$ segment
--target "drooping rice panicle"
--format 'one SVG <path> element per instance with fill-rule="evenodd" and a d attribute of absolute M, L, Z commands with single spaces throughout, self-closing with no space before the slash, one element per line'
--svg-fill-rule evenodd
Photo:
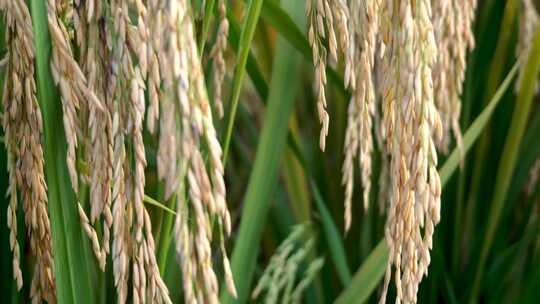
<path fill-rule="evenodd" d="M 328 48 L 330 52 L 330 58 L 333 62 L 337 62 L 338 58 L 338 39 L 336 38 L 335 23 L 337 26 L 337 30 L 339 38 L 339 46 L 345 53 L 345 58 L 346 64 L 345 71 L 345 85 L 354 85 L 354 74 L 352 70 L 353 60 L 352 56 L 346 52 L 349 48 L 349 31 L 347 26 L 348 22 L 349 14 L 345 1 L 341 0 L 310 0 L 306 2 L 306 13 L 309 19 L 308 32 L 308 39 L 312 49 L 313 63 L 315 67 L 315 89 L 317 101 L 317 109 L 321 126 L 320 139 L 319 143 L 321 150 L 325 150 L 326 137 L 328 134 L 329 120 L 329 116 L 327 112 L 327 104 L 325 91 L 326 83 L 327 50 L 324 43 L 324 39 L 328 39 Z"/>
<path fill-rule="evenodd" d="M 403 1 L 398 2 L 389 0 L 382 2 L 381 19 L 382 36 L 385 49 L 382 67 L 385 77 L 381 86 L 381 94 L 383 98 L 383 136 L 387 138 L 388 149 L 391 155 L 390 174 L 392 181 L 390 202 L 385 229 L 385 236 L 389 249 L 389 258 L 380 302 L 384 304 L 393 265 L 396 271 L 394 276 L 397 293 L 397 302 L 416 303 L 418 287 L 429 266 L 434 227 L 440 220 L 440 180 L 436 169 L 437 157 L 434 142 L 442 136 L 442 128 L 439 116 L 433 100 L 432 70 L 437 54 L 431 17 L 431 8 L 429 0 Z"/>
<path fill-rule="evenodd" d="M 47 6 L 48 24 L 52 42 L 51 68 L 54 80 L 59 89 L 61 97 L 64 118 L 63 120 L 67 143 L 68 143 L 67 164 L 72 186 L 72 187 L 77 194 L 79 187 L 79 175 L 77 171 L 77 159 L 76 152 L 78 143 L 83 137 L 81 128 L 82 128 L 78 114 L 80 107 L 89 108 L 91 104 L 101 111 L 105 109 L 94 93 L 88 86 L 87 80 L 81 69 L 75 59 L 72 51 L 70 35 L 63 21 L 59 18 L 65 10 L 72 11 L 70 3 L 59 0 L 47 0 Z"/>
<path fill-rule="evenodd" d="M 465 78 L 466 58 L 467 52 L 473 49 L 475 44 L 472 30 L 477 0 L 461 0 L 457 1 L 441 0 L 432 0 L 433 12 L 433 24 L 438 50 L 438 55 L 433 70 L 434 95 L 437 108 L 440 114 L 443 126 L 443 137 L 436 145 L 446 153 L 449 147 L 451 132 L 456 140 L 458 147 L 462 147 L 462 139 L 459 121 L 461 110 L 461 98 L 463 83 Z"/>
<path fill-rule="evenodd" d="M 232 295 L 236 294 L 229 263 L 222 240 L 231 231 L 230 217 L 225 200 L 225 187 L 223 176 L 222 153 L 213 124 L 211 110 L 205 87 L 200 60 L 197 49 L 192 18 L 188 2 L 186 0 L 168 3 L 164 11 L 163 32 L 168 38 L 163 40 L 159 60 L 163 83 L 162 90 L 160 125 L 160 135 L 157 159 L 158 175 L 165 183 L 165 198 L 170 198 L 175 192 L 178 209 L 175 222 L 175 234 L 177 254 L 183 275 L 184 298 L 187 303 L 218 303 L 219 288 L 212 260 L 212 245 L 214 241 L 219 241 L 227 289 Z M 219 234 L 217 240 L 213 235 L 212 224 L 217 225 Z M 208 161 L 206 163 L 201 150 L 206 147 Z M 172 68 L 166 62 L 173 62 Z M 194 221 L 196 226 L 189 222 Z"/>
<path fill-rule="evenodd" d="M 213 60 L 214 68 L 213 82 L 214 94 L 214 103 L 219 117 L 222 118 L 223 114 L 222 88 L 226 70 L 226 65 L 224 55 L 227 48 L 227 44 L 229 28 L 229 25 L 226 14 L 227 9 L 225 0 L 219 0 L 218 3 L 219 23 L 217 35 L 215 43 L 211 51 L 210 56 Z"/>
<path fill-rule="evenodd" d="M 112 75 L 114 87 L 109 93 L 113 99 L 112 123 L 112 131 L 114 144 L 113 157 L 112 213 L 113 217 L 112 257 L 114 280 L 117 291 L 117 301 L 121 304 L 127 302 L 128 292 L 128 282 L 131 257 L 128 251 L 131 243 L 129 232 L 130 224 L 128 210 L 128 199 L 129 201 L 126 167 L 126 159 L 125 138 L 124 131 L 126 123 L 126 109 L 125 105 L 121 100 L 121 90 L 125 87 L 124 72 L 120 67 L 124 57 L 123 49 L 126 39 L 126 30 L 128 21 L 127 10 L 127 5 L 125 1 L 111 1 L 110 6 L 110 14 L 115 22 L 106 24 L 108 31 L 114 33 L 112 42 L 109 46 L 109 50 L 112 54 Z M 112 45 L 116 45 L 115 49 Z"/>
<path fill-rule="evenodd" d="M 113 107 L 111 95 L 109 95 L 114 80 L 112 74 L 110 56 L 106 32 L 104 11 L 101 1 L 75 1 L 74 20 L 78 45 L 80 53 L 80 62 L 81 68 L 88 80 L 88 87 L 103 104 L 103 109 L 98 108 L 97 104 L 89 103 L 85 119 L 80 121 L 87 124 L 83 126 L 89 141 L 85 145 L 88 179 L 90 190 L 89 200 L 90 204 L 90 221 L 86 215 L 84 209 L 79 208 L 81 222 L 92 243 L 92 247 L 103 272 L 104 270 L 106 257 L 109 252 L 110 232 L 113 220 L 111 210 L 112 202 L 113 150 L 112 117 Z M 103 218 L 101 246 L 98 240 L 97 234 L 93 226 L 100 217 Z"/>
<path fill-rule="evenodd" d="M 148 28 L 149 35 L 147 49 L 147 65 L 148 63 L 147 80 L 148 103 L 147 114 L 147 126 L 149 131 L 153 134 L 156 130 L 156 126 L 159 116 L 159 101 L 162 96 L 160 91 L 161 81 L 161 77 L 158 60 L 161 44 L 162 21 L 163 5 L 160 0 L 147 0 L 147 16 L 146 24 Z"/>
<path fill-rule="evenodd" d="M 114 280 L 117 289 L 118 303 L 125 303 L 128 295 L 128 274 L 130 259 L 128 254 L 129 240 L 128 222 L 126 213 L 127 209 L 126 180 L 124 171 L 125 167 L 125 152 L 123 131 L 121 129 L 121 123 L 123 123 L 120 106 L 116 103 L 114 112 L 113 121 L 114 149 L 112 199 L 113 203 L 112 207 L 113 223 L 112 250 L 112 257 Z"/>
<path fill-rule="evenodd" d="M 372 118 L 375 104 L 375 95 L 372 77 L 374 65 L 376 44 L 378 9 L 378 1 L 349 1 L 350 20 L 350 40 L 349 51 L 355 63 L 351 68 L 354 81 L 352 85 L 352 98 L 349 104 L 344 148 L 345 154 L 342 183 L 345 187 L 345 231 L 349 229 L 351 222 L 351 211 L 354 177 L 354 160 L 358 155 L 359 166 L 361 170 L 364 209 L 368 208 L 371 176 L 371 156 L 373 148 L 372 125 Z"/>
<path fill-rule="evenodd" d="M 141 303 L 147 301 L 171 303 L 168 291 L 159 273 L 155 256 L 155 245 L 151 231 L 150 219 L 143 203 L 145 180 L 146 157 L 142 135 L 145 110 L 144 88 L 146 75 L 149 37 L 145 22 L 148 16 L 144 4 L 140 1 L 131 1 L 119 0 L 111 2 L 110 8 L 113 19 L 112 27 L 114 40 L 111 44 L 113 57 L 112 62 L 113 78 L 117 80 L 114 87 L 113 116 L 114 159 L 113 212 L 113 266 L 115 270 L 115 284 L 118 290 L 118 301 L 123 304 L 127 299 L 128 272 L 131 263 L 133 288 L 133 303 Z M 131 19 L 128 13 L 131 7 L 135 13 L 135 21 Z"/>
<path fill-rule="evenodd" d="M 30 290 L 31 303 L 38 303 L 45 301 L 52 303 L 56 302 L 55 285 L 55 280 L 53 276 L 53 257 L 50 224 L 48 214 L 48 208 L 47 187 L 45 183 L 43 150 L 41 145 L 43 129 L 41 112 L 36 96 L 36 84 L 34 78 L 34 68 L 35 50 L 30 13 L 25 1 L 0 0 L 0 10 L 4 12 L 6 17 L 7 72 L 3 100 L 3 126 L 5 135 L 4 139 L 8 156 L 9 184 L 8 191 L 10 198 L 10 203 L 8 207 L 7 223 L 10 230 L 10 247 L 13 253 L 13 275 L 19 290 L 23 284 L 20 266 L 20 250 L 17 240 L 17 190 L 19 191 L 24 213 L 24 217 L 30 244 L 30 253 L 36 257 Z"/>

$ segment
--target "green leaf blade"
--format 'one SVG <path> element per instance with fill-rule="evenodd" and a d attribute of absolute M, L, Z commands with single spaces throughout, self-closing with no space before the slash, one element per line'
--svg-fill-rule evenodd
<path fill-rule="evenodd" d="M 48 190 L 49 209 L 54 257 L 54 268 L 58 303 L 93 303 L 93 289 L 90 280 L 87 259 L 88 255 L 83 244 L 83 236 L 80 224 L 75 195 L 71 188 L 65 160 L 66 154 L 66 143 L 64 134 L 62 110 L 58 93 L 53 81 L 50 69 L 51 43 L 48 27 L 48 19 L 45 1 L 31 0 L 31 10 L 36 50 L 37 91 L 44 122 L 44 139 L 45 171 Z"/>

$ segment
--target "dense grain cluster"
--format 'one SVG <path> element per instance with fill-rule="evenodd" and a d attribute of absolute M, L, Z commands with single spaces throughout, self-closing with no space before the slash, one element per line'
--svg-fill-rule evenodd
<path fill-rule="evenodd" d="M 51 67 L 54 80 L 60 92 L 68 150 L 66 160 L 73 190 L 79 195 L 80 181 L 89 189 L 89 217 L 82 201 L 78 207 L 82 228 L 88 236 L 100 267 L 103 271 L 110 251 L 119 303 L 126 303 L 130 297 L 134 303 L 171 303 L 168 292 L 159 272 L 149 214 L 144 205 L 146 156 L 143 138 L 144 118 L 147 113 L 147 129 L 155 135 L 159 123 L 158 175 L 165 184 L 166 198 L 177 199 L 176 239 L 184 280 L 186 302 L 218 303 L 219 288 L 214 266 L 212 245 L 218 246 L 230 294 L 236 294 L 224 241 L 231 229 L 231 220 L 226 204 L 221 150 L 213 124 L 188 1 L 153 0 L 73 1 L 49 0 L 46 5 L 52 46 Z M 14 274 L 18 287 L 22 287 L 22 274 L 19 266 L 21 253 L 17 241 L 17 189 L 20 193 L 30 238 L 30 248 L 37 258 L 31 291 L 33 301 L 55 302 L 51 242 L 41 144 L 42 125 L 40 112 L 35 95 L 33 38 L 28 9 L 23 1 L 3 1 L 0 7 L 6 13 L 8 57 L 1 62 L 9 67 L 3 104 L 4 110 L 3 122 L 9 154 L 10 184 L 10 204 L 8 211 Z M 218 37 L 212 53 L 216 66 L 216 85 L 223 81 L 225 66 L 223 56 L 226 46 L 228 30 L 225 2 L 220 0 Z M 148 93 L 149 104 L 146 112 L 145 89 Z M 130 296 L 128 286 L 134 287 Z M 219 233 L 212 231 L 217 226 Z"/>
<path fill-rule="evenodd" d="M 415 303 L 419 284 L 427 271 L 430 261 L 430 252 L 434 227 L 440 220 L 440 182 L 437 170 L 437 157 L 434 141 L 442 136 L 441 122 L 433 100 L 432 68 L 437 54 L 432 23 L 430 2 L 426 0 L 400 2 L 383 1 L 381 9 L 382 39 L 385 46 L 385 50 L 382 67 L 385 75 L 381 85 L 383 116 L 383 133 L 391 156 L 390 173 L 392 178 L 390 199 L 385 233 L 385 237 L 390 250 L 381 302 L 385 302 L 386 294 L 393 266 L 395 266 L 395 279 L 398 302 Z"/>
<path fill-rule="evenodd" d="M 10 247 L 13 253 L 13 273 L 18 289 L 21 289 L 23 282 L 20 266 L 21 251 L 17 239 L 17 206 L 18 202 L 17 189 L 19 192 L 23 207 L 25 223 L 30 244 L 30 250 L 35 257 L 34 272 L 31 283 L 30 294 L 33 303 L 40 303 L 44 301 L 51 303 L 56 302 L 55 287 L 55 281 L 53 275 L 53 257 L 50 226 L 48 212 L 47 187 L 45 183 L 43 152 L 41 141 L 43 128 L 41 114 L 36 96 L 36 84 L 34 80 L 34 60 L 35 52 L 31 20 L 28 8 L 25 1 L 1 0 L 0 5 L 0 10 L 5 13 L 7 26 L 6 39 L 8 54 L 3 64 L 7 64 L 6 80 L 2 99 L 3 107 L 3 117 L 4 139 L 8 156 L 9 182 L 8 193 L 10 198 L 8 207 L 7 222 L 10 232 Z"/>
<path fill-rule="evenodd" d="M 346 56 L 354 57 L 352 69 L 345 68 L 345 81 L 349 81 L 352 97 L 348 110 L 348 118 L 344 149 L 343 182 L 345 189 L 345 229 L 350 228 L 355 166 L 353 162 L 357 157 L 361 173 L 364 208 L 368 207 L 371 178 L 371 159 L 374 145 L 373 132 L 377 135 L 378 148 L 382 153 L 380 179 L 379 205 L 387 209 L 388 215 L 385 236 L 390 249 L 390 254 L 383 293 L 380 301 L 384 302 L 391 274 L 394 268 L 398 301 L 415 302 L 418 287 L 429 266 L 434 227 L 440 220 L 440 183 L 437 171 L 437 156 L 436 145 L 444 151 L 448 149 L 452 129 L 458 146 L 462 145 L 459 125 L 460 99 L 464 77 L 467 51 L 474 47 L 474 40 L 471 28 L 476 6 L 476 0 L 444 1 L 414 0 L 406 1 L 378 0 L 374 1 L 349 1 L 349 48 Z M 373 131 L 373 119 L 376 127 Z"/>

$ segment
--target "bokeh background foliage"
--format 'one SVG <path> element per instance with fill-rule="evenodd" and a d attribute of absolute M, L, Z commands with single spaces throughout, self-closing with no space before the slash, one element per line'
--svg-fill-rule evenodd
<path fill-rule="evenodd" d="M 228 11 L 231 49 L 227 55 L 229 66 L 225 88 L 225 119 L 216 121 L 225 153 L 228 200 L 233 219 L 233 235 L 228 244 L 239 297 L 235 300 L 224 292 L 221 299 L 225 303 L 249 303 L 251 291 L 277 247 L 287 236 L 294 224 L 307 222 L 316 244 L 310 257 L 325 257 L 324 266 L 304 295 L 305 303 L 357 303 L 378 301 L 378 291 L 386 265 L 388 251 L 383 241 L 385 216 L 378 211 L 378 194 L 388 190 L 378 188 L 380 161 L 378 153 L 374 153 L 373 187 L 367 212 L 362 209 L 360 186 L 355 187 L 352 229 L 345 235 L 343 231 L 343 191 L 341 173 L 348 93 L 344 88 L 339 68 L 328 70 L 328 95 L 331 124 L 325 153 L 320 151 L 318 143 L 319 126 L 312 87 L 311 49 L 305 35 L 306 17 L 303 1 L 249 0 L 229 2 Z M 520 9 L 519 0 L 486 0 L 478 2 L 477 17 L 474 27 L 476 47 L 468 57 L 462 104 L 461 126 L 464 134 L 464 156 L 456 148 L 447 155 L 440 155 L 440 173 L 443 186 L 441 222 L 436 229 L 429 274 L 421 284 L 418 299 L 421 303 L 461 303 L 465 302 L 514 303 L 533 303 L 540 298 L 540 187 L 535 184 L 531 193 L 523 191 L 530 182 L 529 172 L 540 155 L 540 116 L 535 87 L 540 67 L 540 34 L 535 35 L 532 55 L 525 59 L 524 82 L 514 90 L 518 64 L 515 53 Z M 42 0 L 30 0 L 30 5 L 36 38 L 38 95 L 45 120 L 45 155 L 53 236 L 63 244 L 64 252 L 55 252 L 58 299 L 68 303 L 113 303 L 116 299 L 110 265 L 104 274 L 98 271 L 85 237 L 81 234 L 77 211 L 61 157 L 55 157 L 65 145 L 59 122 L 61 118 L 58 97 L 52 88 L 48 67 L 50 43 L 46 30 L 46 14 Z M 148 205 L 152 216 L 160 269 L 174 301 L 181 302 L 182 296 L 180 272 L 174 258 L 174 246 L 170 246 L 172 216 L 161 207 Z M 7 201 L 2 195 L 0 229 L 0 293 L 4 303 L 24 303 L 28 296 L 28 283 L 19 294 L 12 279 L 9 233 L 5 224 Z M 198 1 L 194 5 L 201 50 L 206 55 L 205 40 L 213 41 L 215 34 L 212 19 L 216 9 L 214 0 Z M 157 205 L 166 205 L 155 174 L 156 143 L 150 136 L 145 137 L 148 160 L 146 194 L 157 200 Z M 19 241 L 21 245 L 23 274 L 27 275 L 33 264 L 26 252 L 23 215 L 19 212 Z M 4 145 L 0 149 L 0 193 L 6 193 L 7 181 Z M 212 82 L 206 83 L 212 95 Z M 389 300 L 395 295 L 391 287 Z"/>

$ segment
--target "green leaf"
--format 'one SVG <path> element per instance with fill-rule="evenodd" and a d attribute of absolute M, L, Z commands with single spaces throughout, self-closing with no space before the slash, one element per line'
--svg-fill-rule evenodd
<path fill-rule="evenodd" d="M 300 29 L 294 21 L 277 3 L 270 1 L 264 1 L 262 13 L 262 18 L 266 21 L 295 48 L 306 58 L 311 61 L 312 52 L 309 43 Z"/>
<path fill-rule="evenodd" d="M 93 303 L 93 289 L 89 278 L 90 274 L 87 259 L 91 253 L 86 250 L 84 245 L 87 241 L 83 235 L 80 223 L 75 195 L 72 190 L 66 164 L 66 144 L 63 125 L 63 117 L 59 95 L 53 81 L 50 69 L 51 42 L 48 30 L 48 22 L 45 1 L 37 0 L 31 0 L 31 9 L 36 50 L 37 91 L 43 117 L 45 139 L 44 144 L 46 182 L 48 187 L 48 195 L 54 257 L 54 268 L 58 303 Z"/>
<path fill-rule="evenodd" d="M 223 167 L 226 164 L 231 137 L 237 108 L 245 73 L 245 68 L 256 27 L 258 22 L 263 0 L 251 0 L 248 6 L 247 15 L 243 25 L 238 48 L 238 58 L 233 83 L 229 114 L 223 147 Z"/>
<path fill-rule="evenodd" d="M 335 264 L 338 275 L 343 285 L 344 286 L 348 286 L 351 281 L 351 274 L 348 266 L 344 247 L 341 239 L 342 237 L 337 228 L 329 212 L 315 183 L 312 180 L 311 185 L 315 202 L 322 220 L 324 234 L 328 243 L 332 258 Z"/>
<path fill-rule="evenodd" d="M 166 206 L 160 202 L 145 194 L 144 197 L 143 201 L 148 204 L 155 206 L 173 215 L 176 215 L 176 212 L 170 208 Z"/>
<path fill-rule="evenodd" d="M 350 286 L 354 288 L 348 288 L 339 296 L 335 302 L 336 304 L 359 303 L 365 302 L 369 297 L 384 275 L 384 271 L 386 268 L 388 256 L 388 248 L 385 241 L 381 241 L 368 257 L 357 272 L 353 278 Z"/>
<path fill-rule="evenodd" d="M 246 303 L 255 267 L 259 244 L 266 217 L 270 206 L 270 195 L 277 181 L 278 171 L 284 151 L 288 127 L 289 117 L 292 111 L 298 87 L 291 84 L 289 80 L 300 77 L 300 58 L 282 38 L 278 38 L 276 54 L 272 76 L 272 86 L 269 95 L 268 106 L 257 150 L 254 164 L 246 191 L 239 232 L 232 256 L 232 269 L 239 298 L 233 299 L 225 290 L 222 294 L 222 303 Z M 299 1 L 289 1 L 286 5 L 298 15 L 303 13 L 303 3 Z"/>
<path fill-rule="evenodd" d="M 260 96 L 262 100 L 266 101 L 268 94 L 268 86 L 266 83 L 264 78 L 261 73 L 256 60 L 251 50 L 248 55 L 246 67 L 248 74 Z M 228 18 L 230 26 L 229 31 L 229 44 L 237 54 L 238 53 L 240 29 L 238 24 L 234 18 L 231 11 L 229 9 L 228 14 Z"/>
<path fill-rule="evenodd" d="M 525 128 L 527 124 L 530 110 L 540 68 L 540 27 L 538 27 L 535 34 L 531 50 L 524 69 L 522 82 L 520 84 L 520 88 L 511 122 L 509 132 L 503 150 L 497 173 L 495 185 L 495 191 L 488 219 L 485 236 L 480 255 L 480 257 L 470 298 L 470 303 L 476 303 L 480 289 L 480 285 L 485 265 L 496 231 L 499 220 L 506 198 L 516 164 L 521 141 L 525 132 Z"/>
<path fill-rule="evenodd" d="M 529 179 L 530 168 L 532 167 L 540 155 L 540 137 L 540 115 L 537 113 L 527 129 L 522 142 L 520 152 L 520 160 L 514 173 L 511 186 L 509 190 L 507 202 L 511 202 L 517 199 L 522 190 Z"/>
<path fill-rule="evenodd" d="M 518 70 L 519 63 L 516 63 L 506 77 L 493 96 L 493 97 L 486 107 L 470 126 L 463 138 L 463 154 L 466 155 L 483 131 L 488 123 L 496 107 L 499 103 L 512 81 Z M 458 166 L 461 158 L 459 149 L 454 149 L 444 164 L 439 170 L 441 182 L 443 186 L 447 183 L 453 173 Z"/>

